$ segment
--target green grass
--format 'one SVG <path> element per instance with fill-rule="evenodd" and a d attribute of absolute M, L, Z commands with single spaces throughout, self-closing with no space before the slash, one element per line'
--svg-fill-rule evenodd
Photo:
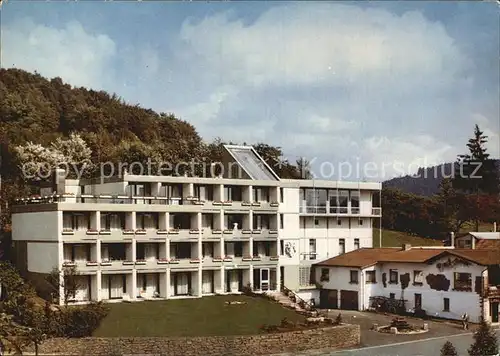
<path fill-rule="evenodd" d="M 283 318 L 293 321 L 303 321 L 304 317 L 291 310 L 283 308 L 280 304 L 258 297 L 236 296 L 212 296 L 195 299 L 186 299 L 162 301 L 147 301 L 135 303 L 125 303 L 109 304 L 110 312 L 95 332 L 93 336 L 104 337 L 186 336 L 235 335 L 257 334 L 262 332 L 259 328 L 264 324 L 279 324 Z M 240 305 L 226 305 L 225 301 L 242 301 L 247 303 Z"/>
<path fill-rule="evenodd" d="M 407 233 L 396 231 L 382 229 L 382 247 L 400 247 L 404 244 L 410 244 L 413 246 L 441 246 L 443 245 L 441 241 L 407 234 Z M 373 247 L 379 247 L 379 230 L 374 228 L 373 233 Z"/>
<path fill-rule="evenodd" d="M 460 233 L 476 232 L 475 230 L 476 230 L 475 222 L 467 222 L 460 228 Z M 476 231 L 479 232 L 489 232 L 493 230 L 493 223 L 481 222 L 479 224 L 479 231 Z M 497 232 L 499 227 L 497 225 Z"/>

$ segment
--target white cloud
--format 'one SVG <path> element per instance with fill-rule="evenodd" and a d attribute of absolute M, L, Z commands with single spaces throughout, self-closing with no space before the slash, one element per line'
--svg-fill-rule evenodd
<path fill-rule="evenodd" d="M 311 5 L 296 4 L 288 6 L 276 6 L 259 17 L 254 23 L 247 25 L 238 20 L 233 20 L 229 13 L 223 13 L 209 17 L 198 23 L 185 22 L 181 32 L 181 37 L 192 52 L 198 54 L 214 68 L 224 73 L 227 80 L 240 80 L 251 85 L 275 85 L 333 83 L 363 83 L 370 81 L 401 83 L 403 76 L 407 81 L 405 85 L 421 84 L 425 77 L 439 76 L 452 77 L 462 64 L 460 54 L 441 24 L 430 22 L 416 11 L 397 16 L 387 11 L 371 9 L 364 10 L 356 6 L 318 3 Z"/>
<path fill-rule="evenodd" d="M 417 135 L 410 137 L 395 137 L 391 138 L 384 136 L 372 136 L 365 140 L 363 150 L 364 162 L 373 162 L 374 165 L 379 168 L 378 173 L 381 180 L 390 178 L 397 175 L 415 174 L 419 167 L 424 167 L 433 166 L 447 162 L 454 161 L 456 157 L 456 153 L 450 145 L 445 142 L 439 141 L 435 138 L 429 135 Z"/>
<path fill-rule="evenodd" d="M 106 84 L 106 79 L 110 77 L 111 68 L 108 67 L 115 53 L 116 49 L 115 43 L 108 36 L 101 34 L 93 34 L 86 31 L 79 22 L 68 22 L 64 28 L 55 28 L 43 25 L 37 24 L 30 19 L 26 19 L 2 27 L 2 66 L 19 68 L 29 71 L 36 71 L 43 75 L 51 78 L 58 76 L 73 85 L 101 88 Z"/>

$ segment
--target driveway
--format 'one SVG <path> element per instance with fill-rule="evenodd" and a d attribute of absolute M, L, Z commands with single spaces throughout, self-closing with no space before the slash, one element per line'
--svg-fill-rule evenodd
<path fill-rule="evenodd" d="M 342 316 L 343 322 L 351 324 L 356 324 L 360 325 L 361 333 L 361 342 L 359 347 L 364 347 L 377 346 L 408 341 L 412 341 L 458 334 L 467 333 L 471 331 L 464 331 L 460 323 L 456 322 L 446 321 L 423 321 L 422 319 L 405 317 L 411 325 L 422 326 L 424 322 L 429 325 L 429 331 L 425 333 L 413 335 L 398 335 L 381 333 L 371 330 L 374 323 L 380 326 L 389 325 L 395 316 L 369 312 L 349 311 L 340 311 L 336 310 L 328 313 L 330 317 L 335 318 L 340 312 Z M 470 328 L 475 328 L 472 324 Z"/>
<path fill-rule="evenodd" d="M 360 345 L 352 349 L 340 350 L 314 350 L 293 354 L 293 356 L 434 356 L 438 355 L 443 344 L 448 340 L 453 343 L 460 355 L 467 355 L 467 350 L 472 342 L 472 333 L 475 329 L 475 325 L 471 325 L 471 330 L 463 330 L 460 323 L 448 321 L 424 321 L 421 319 L 407 317 L 406 319 L 410 324 L 418 326 L 423 325 L 424 322 L 428 324 L 430 330 L 426 333 L 413 335 L 397 335 L 382 333 L 371 330 L 373 324 L 377 324 L 381 326 L 390 324 L 394 316 L 367 312 L 335 310 L 328 313 L 330 317 L 335 318 L 340 312 L 344 323 L 355 324 L 360 325 L 361 333 L 361 341 Z M 282 354 L 279 356 L 292 356 L 292 354 Z"/>

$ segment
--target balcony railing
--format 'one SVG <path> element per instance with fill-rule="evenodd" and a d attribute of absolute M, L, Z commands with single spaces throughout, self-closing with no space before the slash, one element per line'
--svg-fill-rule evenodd
<path fill-rule="evenodd" d="M 362 210 L 358 207 L 331 207 L 327 204 L 328 205 L 317 206 L 301 205 L 299 210 L 301 214 L 315 214 L 320 215 L 324 214 L 343 215 L 360 215 Z M 371 215 L 381 215 L 381 208 L 371 208 Z"/>
<path fill-rule="evenodd" d="M 115 204 L 148 204 L 171 205 L 182 205 L 185 200 L 179 197 L 149 196 L 138 196 L 116 195 L 80 195 L 76 196 L 71 194 L 65 194 L 61 195 L 39 196 L 32 196 L 24 198 L 16 199 L 16 203 L 20 205 L 35 204 L 60 203 L 62 202 L 77 203 L 92 203 Z"/>

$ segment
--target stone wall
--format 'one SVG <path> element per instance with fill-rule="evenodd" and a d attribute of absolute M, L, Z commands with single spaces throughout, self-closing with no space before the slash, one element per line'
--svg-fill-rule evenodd
<path fill-rule="evenodd" d="M 131 354 L 150 354 L 176 356 L 187 356 L 254 355 L 266 355 L 287 352 L 294 352 L 306 350 L 348 347 L 358 345 L 360 341 L 360 332 L 359 325 L 340 325 L 342 326 L 329 327 L 298 331 L 247 336 L 236 336 L 224 337 L 220 336 L 179 338 L 156 337 L 130 338 L 111 338 L 49 339 L 40 346 L 39 352 L 43 354 L 78 355 L 90 355 L 101 356 Z"/>

